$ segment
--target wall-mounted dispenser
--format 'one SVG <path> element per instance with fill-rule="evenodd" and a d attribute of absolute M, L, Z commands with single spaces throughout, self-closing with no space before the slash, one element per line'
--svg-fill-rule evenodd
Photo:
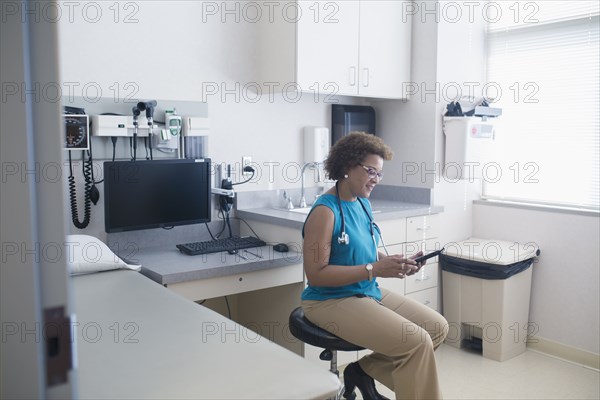
<path fill-rule="evenodd" d="M 443 126 L 443 130 L 446 138 L 444 174 L 446 178 L 454 180 L 459 179 L 469 179 L 480 178 L 488 163 L 492 162 L 495 140 L 495 119 L 489 119 L 485 120 L 479 117 L 444 117 Z"/>
<path fill-rule="evenodd" d="M 329 150 L 331 141 L 329 129 L 325 127 L 305 127 L 303 134 L 303 159 L 304 163 L 311 162 L 317 162 L 322 163 L 327 157 Z"/>

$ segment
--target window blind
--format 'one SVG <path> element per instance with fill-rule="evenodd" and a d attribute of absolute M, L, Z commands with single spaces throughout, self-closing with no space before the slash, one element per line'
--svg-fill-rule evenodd
<path fill-rule="evenodd" d="M 501 166 L 501 174 L 484 178 L 483 198 L 529 202 L 598 210 L 600 202 L 600 82 L 599 1 L 538 1 L 534 2 L 501 2 L 503 19 L 488 22 L 487 43 L 488 55 L 487 60 L 488 86 L 494 89 L 490 97 L 495 97 L 495 106 L 503 108 L 503 115 L 497 120 L 495 161 Z"/>

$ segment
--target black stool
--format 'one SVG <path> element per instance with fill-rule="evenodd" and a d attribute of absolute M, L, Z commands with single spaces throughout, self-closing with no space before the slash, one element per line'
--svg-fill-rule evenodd
<path fill-rule="evenodd" d="M 308 320 L 305 316 L 302 308 L 298 307 L 290 313 L 289 322 L 290 333 L 303 342 L 314 346 L 324 348 L 319 357 L 321 360 L 330 361 L 330 371 L 339 377 L 339 371 L 337 367 L 337 351 L 353 351 L 364 350 L 364 348 L 350 343 L 319 327 Z M 335 399 L 340 399 L 344 389 L 343 384 Z"/>

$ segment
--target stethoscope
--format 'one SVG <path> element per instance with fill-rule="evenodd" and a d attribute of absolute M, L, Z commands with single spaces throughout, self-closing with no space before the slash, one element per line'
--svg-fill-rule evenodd
<path fill-rule="evenodd" d="M 361 199 L 357 196 L 357 200 L 361 206 L 368 218 L 370 223 L 370 231 L 374 246 L 375 246 L 376 259 L 379 260 L 379 253 L 377 250 L 377 243 L 375 237 L 375 233 L 376 231 L 380 239 L 386 255 L 389 255 L 381 234 L 381 231 L 379 227 L 374 221 Z M 337 240 L 339 244 L 348 245 L 350 241 L 350 237 L 345 231 L 345 220 L 340 197 L 339 195 L 338 182 L 336 182 L 335 186 L 338 205 L 340 210 L 341 218 L 341 233 Z"/>

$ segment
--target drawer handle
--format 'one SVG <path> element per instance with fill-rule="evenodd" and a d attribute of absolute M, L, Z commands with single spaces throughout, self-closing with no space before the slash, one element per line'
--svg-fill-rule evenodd
<path fill-rule="evenodd" d="M 428 305 L 432 303 L 428 300 L 426 300 L 423 304 L 427 306 Z"/>
<path fill-rule="evenodd" d="M 428 280 L 431 279 L 431 276 L 425 276 L 425 277 L 421 279 L 419 278 L 416 279 L 416 282 L 423 282 Z"/>
<path fill-rule="evenodd" d="M 425 226 L 427 227 L 423 228 L 420 227 L 415 230 L 420 231 L 430 230 L 431 228 L 431 226 Z"/>

